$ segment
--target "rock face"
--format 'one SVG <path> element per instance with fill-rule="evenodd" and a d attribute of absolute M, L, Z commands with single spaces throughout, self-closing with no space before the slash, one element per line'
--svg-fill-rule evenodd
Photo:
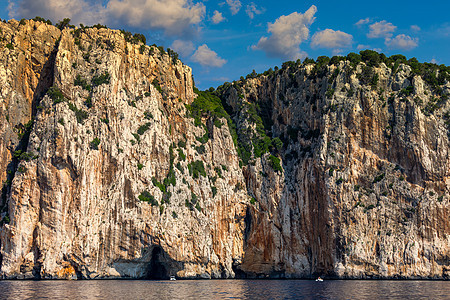
<path fill-rule="evenodd" d="M 192 119 L 190 109 L 195 97 L 191 69 L 183 64 L 171 53 L 142 43 L 119 31 L 103 28 L 59 29 L 41 22 L 0 22 L 2 53 L 0 57 L 1 102 L 0 121 L 0 175 L 2 182 L 0 245 L 0 273 L 3 278 L 166 278 L 172 274 L 182 278 L 285 277 L 307 278 L 318 275 L 343 278 L 450 278 L 450 238 L 449 209 L 450 167 L 448 121 L 450 83 L 442 84 L 438 92 L 403 63 L 395 70 L 382 63 L 372 69 L 369 83 L 366 79 L 367 68 L 364 63 L 353 65 L 347 60 L 324 66 L 290 64 L 275 72 L 224 85 L 216 91 L 231 118 L 217 117 L 211 112 Z"/>

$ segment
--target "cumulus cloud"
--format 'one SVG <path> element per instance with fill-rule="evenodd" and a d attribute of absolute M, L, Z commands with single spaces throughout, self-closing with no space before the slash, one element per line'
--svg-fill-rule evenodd
<path fill-rule="evenodd" d="M 71 19 L 73 24 L 85 23 L 86 25 L 100 22 L 101 23 L 110 25 L 115 24 L 126 24 L 138 28 L 157 30 L 161 30 L 169 35 L 180 36 L 195 33 L 195 26 L 201 22 L 205 13 L 205 7 L 203 3 L 194 3 L 190 0 L 111 0 L 107 1 L 97 0 L 17 0 L 16 4 L 11 6 L 9 13 L 11 18 L 17 16 L 29 18 L 39 15 L 45 18 L 49 18 L 55 21 L 67 17 Z"/>
<path fill-rule="evenodd" d="M 393 49 L 399 49 L 407 51 L 416 48 L 418 45 L 418 38 L 411 38 L 411 37 L 404 34 L 401 34 L 396 36 L 396 37 L 392 39 L 388 38 L 386 39 L 385 44 L 388 48 Z"/>
<path fill-rule="evenodd" d="M 195 48 L 192 42 L 188 41 L 178 40 L 176 40 L 172 43 L 171 48 L 182 56 L 187 56 L 191 54 L 192 54 L 195 49 Z"/>
<path fill-rule="evenodd" d="M 231 13 L 234 15 L 238 13 L 242 6 L 241 2 L 238 0 L 226 0 L 226 3 L 229 5 Z"/>
<path fill-rule="evenodd" d="M 412 30 L 416 32 L 420 31 L 422 29 L 417 25 L 412 25 L 410 26 L 411 30 Z"/>
<path fill-rule="evenodd" d="M 361 26 L 367 24 L 371 21 L 370 18 L 364 18 L 366 19 L 361 19 L 357 22 L 354 24 L 357 26 Z"/>
<path fill-rule="evenodd" d="M 92 1 L 76 0 L 19 0 L 17 1 L 10 1 L 8 7 L 9 13 L 9 17 L 14 18 L 32 18 L 36 16 L 41 16 L 52 20 L 55 22 L 67 17 L 71 19 L 74 24 L 84 23 L 89 24 L 104 23 L 106 20 L 107 13 L 105 8 L 100 3 Z"/>
<path fill-rule="evenodd" d="M 204 45 L 199 46 L 197 50 L 195 52 L 191 57 L 192 61 L 196 62 L 202 65 L 202 66 L 217 67 L 222 67 L 226 62 L 226 60 L 219 57 L 217 53 L 210 49 L 209 48 L 206 44 L 202 44 Z"/>
<path fill-rule="evenodd" d="M 392 35 L 392 31 L 393 33 L 396 29 L 398 27 L 384 20 L 382 21 L 369 25 L 370 31 L 367 35 L 368 38 L 390 38 Z"/>
<path fill-rule="evenodd" d="M 205 11 L 205 7 L 202 2 L 195 4 L 188 0 L 110 0 L 107 5 L 108 13 L 110 17 L 110 21 L 117 23 L 125 23 L 135 27 L 150 29 L 163 30 L 169 35 L 184 35 L 192 33 L 192 25 L 200 23 L 203 18 Z"/>
<path fill-rule="evenodd" d="M 222 13 L 216 10 L 215 10 L 213 14 L 212 21 L 215 24 L 217 24 L 225 20 L 225 19 L 222 14 Z"/>
<path fill-rule="evenodd" d="M 250 19 L 253 19 L 255 15 L 257 15 L 261 14 L 265 12 L 265 8 L 258 8 L 254 2 L 251 2 L 250 4 L 246 6 L 246 12 Z"/>
<path fill-rule="evenodd" d="M 311 47 L 316 48 L 323 48 L 338 49 L 347 48 L 351 46 L 353 41 L 353 36 L 344 32 L 340 31 L 335 31 L 331 29 L 326 29 L 315 33 L 312 37 Z"/>
<path fill-rule="evenodd" d="M 257 44 L 252 46 L 252 50 L 262 50 L 270 57 L 278 57 L 284 59 L 296 59 L 305 57 L 306 53 L 300 50 L 299 45 L 309 37 L 309 26 L 314 22 L 315 18 L 314 16 L 317 11 L 317 7 L 313 5 L 303 14 L 295 12 L 286 16 L 285 15 L 281 16 L 273 23 L 268 23 L 268 31 L 271 35 L 268 37 L 262 37 Z"/>

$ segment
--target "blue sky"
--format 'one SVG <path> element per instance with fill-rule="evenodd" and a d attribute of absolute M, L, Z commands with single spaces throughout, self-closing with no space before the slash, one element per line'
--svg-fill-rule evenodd
<path fill-rule="evenodd" d="M 101 23 L 113 28 L 146 34 L 148 44 L 154 43 L 177 50 L 183 62 L 192 67 L 196 85 L 201 89 L 219 85 L 226 81 L 236 80 L 255 70 L 260 73 L 274 66 L 280 66 L 283 61 L 317 57 L 321 55 L 344 55 L 366 49 L 372 49 L 389 55 L 401 53 L 408 57 L 416 57 L 421 61 L 450 65 L 450 1 L 444 0 L 414 1 L 389 1 L 385 0 L 371 1 L 333 1 L 327 0 L 309 1 L 224 0 L 220 1 L 202 0 L 90 0 L 0 0 L 0 18 L 5 19 L 31 18 L 37 15 L 56 22 L 68 16 L 76 26 L 80 23 L 87 25 Z"/>

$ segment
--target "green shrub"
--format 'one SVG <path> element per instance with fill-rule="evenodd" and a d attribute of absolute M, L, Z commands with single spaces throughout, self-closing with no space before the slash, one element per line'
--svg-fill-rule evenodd
<path fill-rule="evenodd" d="M 158 187 L 161 191 L 161 192 L 165 193 L 166 191 L 166 187 L 161 183 L 154 177 L 152 177 L 152 182 L 154 186 Z"/>
<path fill-rule="evenodd" d="M 139 163 L 137 164 L 138 170 L 142 170 L 144 166 L 143 164 Z"/>
<path fill-rule="evenodd" d="M 109 84 L 110 82 L 110 74 L 107 72 L 106 72 L 102 74 L 97 76 L 97 75 L 92 78 L 92 82 L 91 80 L 93 86 L 98 86 L 104 84 Z"/>
<path fill-rule="evenodd" d="M 216 196 L 217 192 L 217 188 L 214 186 L 211 187 L 213 198 Z"/>
<path fill-rule="evenodd" d="M 14 152 L 14 157 L 18 159 L 20 161 L 29 161 L 35 158 L 38 158 L 30 152 L 23 152 L 20 150 L 18 150 Z"/>
<path fill-rule="evenodd" d="M 277 137 L 272 139 L 272 146 L 278 151 L 280 151 L 283 147 L 283 143 L 279 137 Z"/>
<path fill-rule="evenodd" d="M 201 146 L 196 146 L 195 149 L 198 154 L 204 154 L 206 150 L 205 151 L 205 146 L 203 145 L 199 145 Z"/>
<path fill-rule="evenodd" d="M 270 164 L 274 171 L 278 172 L 278 171 L 282 172 L 283 170 L 281 164 L 281 159 L 275 156 L 271 155 L 270 154 L 269 159 Z"/>
<path fill-rule="evenodd" d="M 10 219 L 8 215 L 5 215 L 2 220 L 0 226 L 4 224 L 8 224 L 10 223 Z"/>
<path fill-rule="evenodd" d="M 380 174 L 374 178 L 373 183 L 375 183 L 379 182 L 384 179 L 385 175 L 385 173 L 381 173 L 383 174 Z"/>
<path fill-rule="evenodd" d="M 185 206 L 191 210 L 193 210 L 193 206 L 191 202 L 187 199 L 185 201 Z"/>
<path fill-rule="evenodd" d="M 332 98 L 334 94 L 335 90 L 331 88 L 329 88 L 326 93 L 326 95 L 325 93 L 326 98 Z"/>
<path fill-rule="evenodd" d="M 198 197 L 195 193 L 191 192 L 191 203 L 195 205 L 196 204 L 198 203 Z"/>
<path fill-rule="evenodd" d="M 214 119 L 214 124 L 217 128 L 221 128 L 223 125 L 223 123 L 217 118 Z"/>
<path fill-rule="evenodd" d="M 171 59 L 172 59 L 172 63 L 175 65 L 177 63 L 179 55 L 174 51 L 169 48 L 168 47 L 167 52 L 168 54 Z"/>
<path fill-rule="evenodd" d="M 52 25 L 52 22 L 49 20 L 47 20 L 41 17 L 37 16 L 32 20 L 45 23 L 49 25 Z"/>
<path fill-rule="evenodd" d="M 196 137 L 196 140 L 200 142 L 202 144 L 204 144 L 208 142 L 209 138 L 209 133 L 207 129 L 205 127 L 206 132 L 205 133 L 202 137 Z"/>
<path fill-rule="evenodd" d="M 156 77 L 152 82 L 152 84 L 162 96 L 163 92 L 158 79 Z"/>
<path fill-rule="evenodd" d="M 143 191 L 138 197 L 139 200 L 145 202 L 149 203 L 153 206 L 157 206 L 158 204 L 158 203 L 154 196 L 152 195 L 147 191 Z"/>
<path fill-rule="evenodd" d="M 329 172 L 328 172 L 330 177 L 333 176 L 334 170 L 334 169 L 332 166 L 329 170 Z"/>
<path fill-rule="evenodd" d="M 250 201 L 250 202 L 252 205 L 256 204 L 256 200 L 253 196 Z"/>
<path fill-rule="evenodd" d="M 77 110 L 76 112 L 75 110 L 75 115 L 78 123 L 83 123 L 84 121 L 84 120 L 88 118 L 88 113 L 86 111 L 82 110 Z"/>
<path fill-rule="evenodd" d="M 412 95 L 414 91 L 414 87 L 412 86 L 408 86 L 408 87 L 401 89 L 398 95 L 400 96 L 398 97 L 402 97 L 402 96 L 406 97 Z"/>
<path fill-rule="evenodd" d="M 89 63 L 90 61 L 90 53 L 84 53 L 82 56 L 85 61 Z"/>
<path fill-rule="evenodd" d="M 151 112 L 147 111 L 145 111 L 144 114 L 145 118 L 148 119 L 153 119 L 153 116 Z"/>
<path fill-rule="evenodd" d="M 19 173 L 25 173 L 27 170 L 28 169 L 24 166 L 22 165 L 21 164 L 17 170 Z"/>
<path fill-rule="evenodd" d="M 178 152 L 179 160 L 184 161 L 186 160 L 186 156 L 183 151 L 182 149 L 178 149 Z"/>
<path fill-rule="evenodd" d="M 380 54 L 375 51 L 371 50 L 362 50 L 364 51 L 360 51 L 361 59 L 361 60 L 365 62 L 367 66 L 372 67 L 378 67 L 381 61 L 381 59 Z"/>
<path fill-rule="evenodd" d="M 222 172 L 221 168 L 217 167 L 214 168 L 214 169 L 216 173 L 219 178 L 224 178 L 222 176 Z"/>
<path fill-rule="evenodd" d="M 14 49 L 14 47 L 11 43 L 7 43 L 5 46 L 7 46 L 5 47 L 9 49 L 12 50 Z"/>
<path fill-rule="evenodd" d="M 142 125 L 138 128 L 137 132 L 139 135 L 143 135 L 149 128 L 151 124 L 149 123 L 145 123 L 147 124 Z"/>
<path fill-rule="evenodd" d="M 195 161 L 187 165 L 190 173 L 193 177 L 194 178 L 199 178 L 200 175 L 206 177 L 206 172 L 204 166 L 203 161 Z"/>
<path fill-rule="evenodd" d="M 93 139 L 90 143 L 90 148 L 94 150 L 98 150 L 98 147 L 100 143 L 100 139 L 96 137 L 96 138 Z"/>
<path fill-rule="evenodd" d="M 66 28 L 74 28 L 75 26 L 70 24 L 71 19 L 67 18 L 62 19 L 64 20 L 58 22 L 58 23 L 55 24 L 55 28 L 56 27 L 61 30 L 65 29 Z"/>
<path fill-rule="evenodd" d="M 73 111 L 74 112 L 78 123 L 83 123 L 85 119 L 89 118 L 88 117 L 88 113 L 86 111 L 78 109 L 75 105 L 70 102 L 68 102 L 69 109 Z"/>
<path fill-rule="evenodd" d="M 60 89 L 54 86 L 51 86 L 47 92 L 47 95 L 52 99 L 54 104 L 60 103 L 66 100 Z"/>

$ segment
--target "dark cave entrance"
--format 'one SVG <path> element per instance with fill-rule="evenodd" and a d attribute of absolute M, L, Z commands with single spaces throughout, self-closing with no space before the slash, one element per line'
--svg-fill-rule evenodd
<path fill-rule="evenodd" d="M 157 246 L 155 246 L 152 251 L 151 256 L 151 258 L 147 275 L 147 279 L 161 280 L 162 279 L 169 279 L 169 276 L 167 270 L 167 265 L 165 257 L 165 254 L 161 247 Z"/>

